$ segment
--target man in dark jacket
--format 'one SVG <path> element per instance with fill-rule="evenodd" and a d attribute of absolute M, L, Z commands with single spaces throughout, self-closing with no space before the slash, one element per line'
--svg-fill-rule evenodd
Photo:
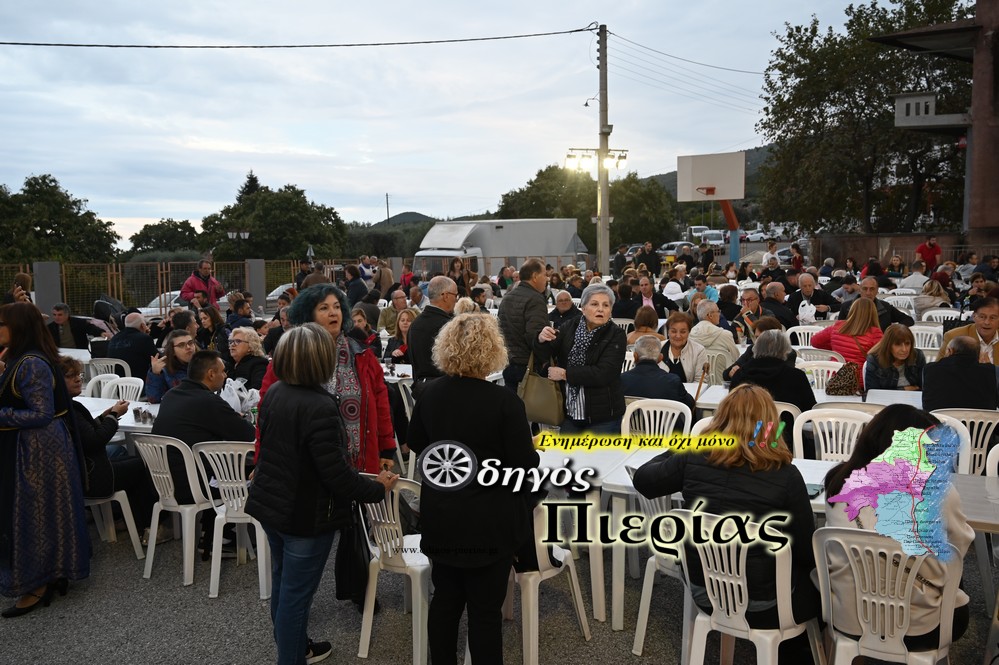
<path fill-rule="evenodd" d="M 627 262 L 626 256 L 627 244 L 620 244 L 612 260 L 612 276 L 615 278 L 619 278 L 623 275 Z"/>
<path fill-rule="evenodd" d="M 163 396 L 151 434 L 169 436 L 181 440 L 189 446 L 206 441 L 254 441 L 255 428 L 217 394 L 225 384 L 226 374 L 221 356 L 216 351 L 202 350 L 194 354 L 188 365 L 188 376 Z M 183 458 L 178 452 L 171 450 L 167 454 L 175 489 L 175 495 L 179 503 L 192 503 L 193 499 Z M 203 547 L 207 553 L 212 542 L 214 511 L 209 510 L 202 513 Z"/>
<path fill-rule="evenodd" d="M 537 259 L 528 259 L 519 270 L 520 281 L 519 285 L 511 289 L 501 301 L 498 314 L 498 321 L 508 353 L 509 363 L 503 372 L 505 386 L 515 392 L 525 374 L 534 343 L 542 329 L 549 325 L 549 320 L 544 293 L 547 283 L 543 261 Z"/>
<path fill-rule="evenodd" d="M 658 277 L 661 271 L 661 259 L 656 251 L 654 251 L 651 241 L 646 241 L 643 248 L 634 258 L 634 264 L 638 269 L 643 263 L 651 275 Z"/>
<path fill-rule="evenodd" d="M 52 315 L 52 320 L 47 326 L 57 346 L 63 348 L 89 349 L 88 335 L 110 338 L 111 334 L 107 331 L 102 329 L 83 319 L 71 317 L 70 308 L 64 303 L 59 303 L 53 306 Z"/>
<path fill-rule="evenodd" d="M 414 379 L 413 392 L 415 398 L 421 394 L 426 381 L 443 376 L 432 360 L 432 351 L 438 332 L 451 320 L 454 307 L 458 299 L 458 291 L 456 283 L 448 277 L 439 275 L 430 280 L 428 287 L 429 303 L 411 325 L 408 337 L 409 354 L 412 360 Z"/>
<path fill-rule="evenodd" d="M 142 315 L 138 313 L 133 313 L 126 316 L 124 321 L 125 327 L 110 340 L 108 347 L 108 357 L 122 360 L 128 364 L 131 376 L 144 378 L 150 369 L 150 358 L 158 353 L 156 344 L 148 333 L 149 329 Z"/>
<path fill-rule="evenodd" d="M 356 304 L 362 301 L 364 297 L 368 294 L 368 289 L 361 275 L 359 267 L 354 264 L 346 265 L 345 272 L 348 279 L 345 291 L 348 303 L 351 308 Z"/>
<path fill-rule="evenodd" d="M 840 303 L 829 294 L 822 290 L 816 288 L 815 278 L 807 272 L 798 277 L 799 290 L 790 295 L 787 301 L 787 307 L 797 320 L 799 308 L 802 302 L 810 302 L 816 309 L 815 319 L 823 320 L 832 318 L 834 313 L 840 309 Z"/>
<path fill-rule="evenodd" d="M 569 320 L 582 316 L 581 310 L 573 303 L 571 295 L 566 291 L 560 291 L 556 298 L 555 307 L 548 315 L 551 326 L 557 329 L 564 323 Z"/>
<path fill-rule="evenodd" d="M 295 277 L 295 284 L 296 290 L 301 290 L 303 281 L 312 273 L 312 265 L 310 260 L 308 258 L 300 260 L 300 270 Z"/>
<path fill-rule="evenodd" d="M 867 298 L 874 301 L 877 310 L 880 326 L 883 332 L 893 323 L 900 323 L 907 326 L 911 326 L 915 323 L 912 318 L 885 301 L 877 298 L 878 292 L 878 281 L 871 276 L 862 280 L 860 288 L 861 298 Z M 838 316 L 838 320 L 845 320 L 856 299 L 842 305 Z"/>
<path fill-rule="evenodd" d="M 649 277 L 642 276 L 639 280 L 639 289 L 638 293 L 634 295 L 634 299 L 640 302 L 640 306 L 651 306 L 656 312 L 658 319 L 664 319 L 668 317 L 670 311 L 679 311 L 678 305 L 673 301 L 662 294 L 654 290 L 652 282 Z"/>
<path fill-rule="evenodd" d="M 790 308 L 785 303 L 785 296 L 786 292 L 783 283 L 778 281 L 774 281 L 767 284 L 765 288 L 766 298 L 762 300 L 762 305 L 774 315 L 785 329 L 798 325 L 798 321 Z"/>
<path fill-rule="evenodd" d="M 233 312 L 227 317 L 226 326 L 231 330 L 240 327 L 252 327 L 252 307 L 246 299 L 239 299 L 234 302 L 233 307 Z"/>
<path fill-rule="evenodd" d="M 621 383 L 623 392 L 626 397 L 637 397 L 653 399 L 665 399 L 682 402 L 694 413 L 695 403 L 693 397 L 688 393 L 679 377 L 662 369 L 659 365 L 662 359 L 661 347 L 662 343 L 656 336 L 646 335 L 639 338 L 634 345 L 634 368 L 621 374 Z M 676 425 L 678 429 L 684 426 L 681 418 Z"/>
<path fill-rule="evenodd" d="M 923 410 L 928 411 L 945 408 L 975 408 L 993 410 L 999 407 L 999 366 L 980 362 L 980 347 L 977 339 L 966 336 L 958 336 L 951 339 L 946 348 L 946 357 L 925 366 L 923 373 Z"/>

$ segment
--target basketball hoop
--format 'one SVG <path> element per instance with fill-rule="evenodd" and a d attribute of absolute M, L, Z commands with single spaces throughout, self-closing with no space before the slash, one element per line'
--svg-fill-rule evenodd
<path fill-rule="evenodd" d="M 714 196 L 716 189 L 714 186 L 707 186 L 705 187 L 697 187 L 696 191 L 707 196 Z"/>

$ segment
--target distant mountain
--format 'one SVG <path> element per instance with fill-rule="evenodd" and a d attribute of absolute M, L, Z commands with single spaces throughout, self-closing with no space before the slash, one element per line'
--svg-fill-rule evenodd
<path fill-rule="evenodd" d="M 418 223 L 435 222 L 439 220 L 417 212 L 408 211 L 391 216 L 389 219 L 370 225 L 373 227 L 387 228 L 414 224 Z"/>
<path fill-rule="evenodd" d="M 759 169 L 769 155 L 770 149 L 769 145 L 746 151 L 746 199 L 758 198 L 760 193 L 759 188 Z M 647 178 L 657 181 L 676 198 L 677 192 L 677 172 L 673 171 L 664 174 L 654 175 Z"/>

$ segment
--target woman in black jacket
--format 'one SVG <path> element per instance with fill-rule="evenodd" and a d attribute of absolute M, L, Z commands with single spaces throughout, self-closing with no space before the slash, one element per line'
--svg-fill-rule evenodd
<path fill-rule="evenodd" d="M 200 348 L 218 352 L 227 365 L 231 364 L 231 358 L 228 345 L 229 330 L 218 309 L 212 305 L 198 311 L 198 318 L 200 327 L 197 333 L 197 341 Z"/>
<path fill-rule="evenodd" d="M 267 535 L 273 561 L 271 611 L 279 664 L 302 663 L 303 657 L 314 660 L 331 649 L 329 643 L 313 643 L 306 636 L 309 609 L 327 561 L 336 530 L 350 523 L 351 501 L 373 503 L 385 499 L 385 492 L 393 487 L 398 476 L 387 471 L 380 472 L 376 482 L 359 476 L 348 461 L 338 406 L 323 386 L 334 375 L 337 362 L 336 343 L 320 325 L 309 323 L 285 332 L 276 348 L 273 368 L 279 382 L 269 387 L 259 413 L 260 451 L 246 510 L 261 523 Z"/>
<path fill-rule="evenodd" d="M 129 402 L 120 400 L 106 410 L 97 418 L 92 417 L 88 409 L 74 399 L 82 393 L 82 363 L 70 357 L 60 355 L 58 368 L 62 373 L 72 404 L 76 425 L 82 444 L 89 484 L 84 491 L 84 498 L 106 498 L 121 490 L 126 492 L 134 521 L 137 529 L 148 529 L 154 504 L 157 499 L 156 493 L 144 464 L 139 457 L 117 457 L 113 460 L 108 459 L 107 446 L 118 430 L 118 419 L 129 409 Z"/>
<path fill-rule="evenodd" d="M 419 465 L 424 480 L 421 501 L 422 550 L 433 562 L 432 578 L 435 590 L 429 610 L 428 639 L 432 661 L 437 665 L 456 665 L 458 624 L 467 605 L 470 654 L 477 665 L 502 664 L 502 607 L 514 554 L 522 543 L 530 542 L 531 520 L 527 491 L 518 492 L 500 483 L 481 485 L 473 471 L 459 480 L 460 471 L 482 466 L 484 461 L 497 462 L 500 475 L 507 469 L 533 469 L 541 462 L 533 444 L 523 402 L 511 391 L 484 380 L 487 375 L 507 365 L 507 353 L 496 319 L 489 314 L 465 313 L 448 322 L 437 335 L 433 350 L 433 361 L 446 375 L 428 384 L 414 408 L 408 445 L 420 454 Z M 484 427 L 480 405 L 490 404 L 489 427 Z"/>
<path fill-rule="evenodd" d="M 900 324 L 892 324 L 885 330 L 882 340 L 872 348 L 867 357 L 864 385 L 867 390 L 875 389 L 896 390 L 921 390 L 923 373 L 926 362 L 924 353 L 915 346 L 914 335 L 907 326 Z"/>
<path fill-rule="evenodd" d="M 260 337 L 256 331 L 249 327 L 241 327 L 233 330 L 228 341 L 228 346 L 232 361 L 228 374 L 228 378 L 236 379 L 241 378 L 246 380 L 245 388 L 260 390 L 269 362 L 265 356 Z"/>
<path fill-rule="evenodd" d="M 565 381 L 565 402 L 566 418 L 561 427 L 561 433 L 577 432 L 618 433 L 625 406 L 620 377 L 627 345 L 625 332 L 610 319 L 615 296 L 610 288 L 602 284 L 592 284 L 583 291 L 580 308 L 584 315 L 563 324 L 559 330 L 548 325 L 539 334 L 535 352 L 540 362 L 547 362 L 550 358 L 559 365 L 548 368 L 548 378 L 557 381 Z"/>

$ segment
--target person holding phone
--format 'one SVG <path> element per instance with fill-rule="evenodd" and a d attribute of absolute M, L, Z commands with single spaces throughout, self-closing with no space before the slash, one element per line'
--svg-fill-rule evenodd
<path fill-rule="evenodd" d="M 383 360 L 388 363 L 399 364 L 411 364 L 409 353 L 408 336 L 411 325 L 419 313 L 418 310 L 408 308 L 400 311 L 396 320 L 396 334 L 388 340 L 384 353 Z"/>

